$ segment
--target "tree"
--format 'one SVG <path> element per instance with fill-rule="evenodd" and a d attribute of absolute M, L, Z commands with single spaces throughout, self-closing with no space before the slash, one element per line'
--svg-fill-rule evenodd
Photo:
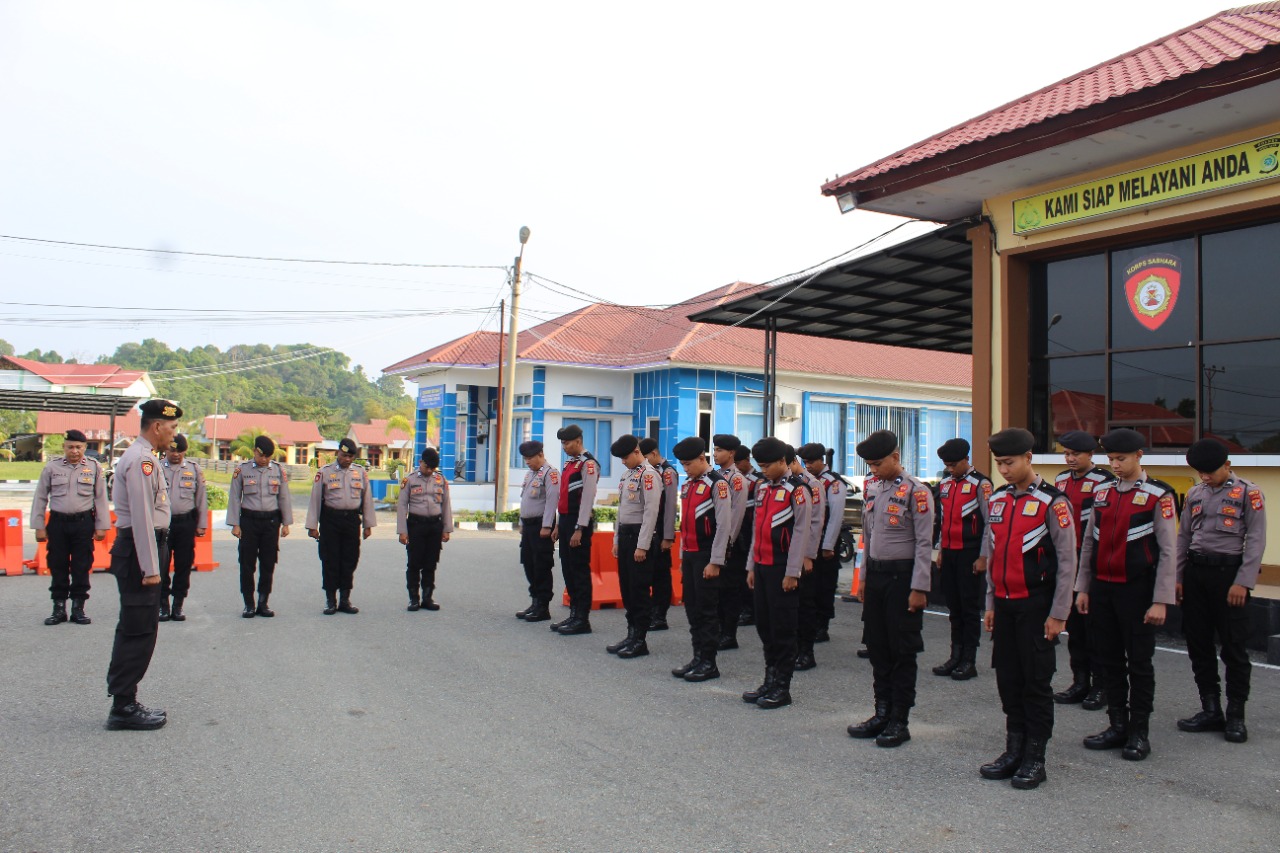
<path fill-rule="evenodd" d="M 53 456 L 60 455 L 63 450 L 65 438 L 62 434 L 53 434 L 45 437 L 43 444 L 43 456 L 47 460 Z"/>
<path fill-rule="evenodd" d="M 0 339 L 0 356 L 11 356 L 15 354 L 15 349 L 13 345 L 4 339 Z"/>
<path fill-rule="evenodd" d="M 253 458 L 254 443 L 257 437 L 266 435 L 276 441 L 276 450 L 273 458 L 282 460 L 286 457 L 283 450 L 279 445 L 279 438 L 271 435 L 265 430 L 259 427 L 252 427 L 240 433 L 230 444 L 229 449 L 233 455 L 246 460 Z"/>

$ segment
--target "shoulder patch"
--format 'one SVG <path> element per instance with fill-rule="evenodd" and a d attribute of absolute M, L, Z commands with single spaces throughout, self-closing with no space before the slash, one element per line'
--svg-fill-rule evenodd
<path fill-rule="evenodd" d="M 585 474 L 590 475 L 595 475 L 597 471 L 594 460 L 587 460 L 584 466 L 584 470 Z"/>
<path fill-rule="evenodd" d="M 734 491 L 741 491 L 743 488 L 744 478 L 735 478 L 734 483 Z"/>
<path fill-rule="evenodd" d="M 403 488 L 407 486 L 409 481 L 407 477 L 401 480 L 400 483 L 401 488 Z"/>
<path fill-rule="evenodd" d="M 675 482 L 675 473 L 673 468 L 667 467 L 663 471 L 663 481 L 665 486 L 672 486 Z"/>
<path fill-rule="evenodd" d="M 643 479 L 644 487 L 646 491 L 650 491 L 654 488 L 655 480 L 653 473 L 645 473 Z"/>
<path fill-rule="evenodd" d="M 320 482 L 322 478 L 322 476 L 318 470 L 314 478 L 313 482 Z"/>
<path fill-rule="evenodd" d="M 1072 526 L 1072 520 L 1070 508 L 1065 501 L 1060 501 L 1053 504 L 1054 511 L 1058 521 L 1059 526 L 1064 529 Z"/>
<path fill-rule="evenodd" d="M 1264 501 L 1262 493 L 1260 489 L 1249 489 L 1248 496 L 1251 508 L 1255 511 L 1262 511 L 1264 506 Z"/>
<path fill-rule="evenodd" d="M 717 495 L 720 499 L 725 499 L 729 497 L 729 491 L 728 482 L 721 480 L 716 483 Z"/>
<path fill-rule="evenodd" d="M 233 475 L 232 480 L 236 479 L 240 477 L 241 471 L 237 465 L 237 468 L 233 471 Z"/>
<path fill-rule="evenodd" d="M 796 504 L 806 504 L 806 499 L 807 489 L 795 488 L 791 490 Z"/>
<path fill-rule="evenodd" d="M 1175 507 L 1173 498 L 1171 494 L 1165 494 L 1159 500 L 1162 517 L 1166 519 L 1174 519 Z"/>
<path fill-rule="evenodd" d="M 552 469 L 548 473 L 548 478 L 552 484 L 558 484 L 559 480 L 559 475 L 558 470 Z"/>
<path fill-rule="evenodd" d="M 150 460 L 143 460 L 141 464 L 141 469 L 144 474 L 149 477 L 153 473 L 154 467 L 154 463 Z"/>

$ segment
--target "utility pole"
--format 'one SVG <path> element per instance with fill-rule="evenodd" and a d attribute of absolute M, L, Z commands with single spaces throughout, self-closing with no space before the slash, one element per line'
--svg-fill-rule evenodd
<path fill-rule="evenodd" d="M 505 397 L 504 392 L 504 349 L 505 341 L 503 330 L 505 323 L 505 298 L 500 301 L 499 326 L 499 341 L 497 365 L 498 379 L 498 407 L 495 438 L 493 445 L 493 454 L 496 458 L 503 445 L 504 428 L 506 415 L 503 409 Z M 495 518 L 498 513 L 503 512 L 504 507 L 498 491 L 495 486 L 494 507 Z M 495 458 L 495 484 L 498 477 L 497 468 L 499 464 L 499 460 Z"/>
<path fill-rule="evenodd" d="M 504 367 L 505 376 L 502 385 L 500 421 L 508 426 L 502 430 L 497 448 L 495 506 L 498 512 L 506 510 L 509 473 L 508 467 L 513 430 L 510 428 L 514 406 L 515 364 L 517 355 L 518 317 L 523 251 L 531 233 L 529 227 L 522 227 L 519 232 L 521 250 L 514 263 L 509 327 Z"/>

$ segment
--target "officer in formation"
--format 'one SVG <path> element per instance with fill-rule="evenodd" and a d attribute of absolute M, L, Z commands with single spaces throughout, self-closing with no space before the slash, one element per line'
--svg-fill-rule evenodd
<path fill-rule="evenodd" d="M 976 660 L 980 636 L 986 584 L 984 574 L 986 562 L 978 558 L 987 524 L 987 504 L 992 492 L 991 480 L 970 465 L 970 445 L 965 439 L 955 438 L 944 443 L 937 452 L 947 471 L 937 488 L 938 511 L 937 516 L 940 580 L 951 626 L 950 655 L 945 662 L 931 669 L 935 676 L 949 676 L 955 680 L 966 680 L 977 676 Z"/>
<path fill-rule="evenodd" d="M 369 537 L 377 522 L 367 470 L 353 463 L 360 450 L 352 439 L 346 437 L 340 441 L 335 461 L 319 469 L 314 477 L 305 525 L 309 536 L 317 541 L 322 570 L 322 584 L 326 598 L 325 615 L 332 615 L 337 612 L 355 614 L 359 611 L 351 600 L 355 572 L 359 562 L 361 542 Z"/>
<path fill-rule="evenodd" d="M 1077 564 L 1085 527 L 1091 517 L 1095 491 L 1116 478 L 1111 472 L 1093 464 L 1093 455 L 1097 448 L 1097 440 L 1090 433 L 1070 430 L 1059 437 L 1057 442 L 1064 447 L 1064 460 L 1068 468 L 1057 475 L 1055 485 L 1071 503 L 1076 536 Z M 1062 704 L 1080 704 L 1086 710 L 1099 710 L 1107 704 L 1101 685 L 1101 676 L 1089 643 L 1088 618 L 1073 606 L 1067 624 L 1069 660 L 1073 678 L 1071 685 L 1054 696 L 1055 702 Z"/>
<path fill-rule="evenodd" d="M 987 779 L 1010 779 L 1014 788 L 1033 789 L 1046 780 L 1045 750 L 1052 733 L 1054 709 L 1051 683 L 1056 667 L 1055 646 L 1071 609 L 1076 557 L 1074 526 L 1070 504 L 1062 493 L 1038 476 L 1031 465 L 1034 437 L 1026 429 L 1010 428 L 989 437 L 988 444 L 1006 485 L 993 493 L 980 547 L 981 558 L 987 563 L 984 627 L 991 632 L 998 690 L 1006 719 L 1006 748 L 998 758 L 980 768 L 980 774 Z M 941 494 L 946 507 L 954 506 L 953 494 Z M 982 496 L 977 482 L 968 494 Z M 965 480 L 952 480 L 952 492 Z"/>
<path fill-rule="evenodd" d="M 206 489 L 203 472 L 199 467 L 184 458 L 189 445 L 185 434 L 176 434 L 167 451 L 161 466 L 168 484 L 168 497 L 171 513 L 171 520 L 165 548 L 160 558 L 161 590 L 159 617 L 160 621 L 184 622 L 183 604 L 189 592 L 191 574 L 195 560 L 195 544 L 198 537 L 204 536 L 207 529 L 208 509 Z"/>
<path fill-rule="evenodd" d="M 651 600 L 652 572 L 651 555 L 656 556 L 660 551 L 661 531 L 659 514 L 663 489 L 660 475 L 646 460 L 639 447 L 639 438 L 628 433 L 616 440 L 611 447 L 611 454 L 621 462 L 625 469 L 619 483 L 619 505 L 617 529 L 613 546 L 613 556 L 618 560 L 620 585 L 628 626 L 627 635 L 623 640 L 607 645 L 606 650 L 624 660 L 648 655 L 647 633 L 653 617 Z"/>
<path fill-rule="evenodd" d="M 696 436 L 681 440 L 672 451 L 688 476 L 680 492 L 681 515 L 682 583 L 685 611 L 689 622 L 693 656 L 688 663 L 671 671 L 673 676 L 691 682 L 700 682 L 720 677 L 717 660 L 720 621 L 719 604 L 720 575 L 726 561 L 732 520 L 731 487 L 722 474 L 706 461 L 706 441 Z"/>
<path fill-rule="evenodd" d="M 439 471 L 439 455 L 436 449 L 428 447 L 421 452 L 418 470 L 402 480 L 397 503 L 397 531 L 400 543 L 406 546 L 407 554 L 406 582 L 409 595 L 408 611 L 436 611 L 441 608 L 434 600 L 435 576 L 443 544 L 449 541 L 453 530 L 451 499 L 447 480 Z M 539 599 L 544 613 L 550 596 L 550 564 L 548 553 L 546 589 L 547 600 Z M 528 449 L 526 445 L 521 445 L 521 451 Z M 540 444 L 536 455 L 541 456 Z"/>
<path fill-rule="evenodd" d="M 529 470 L 522 485 L 520 508 L 520 553 L 530 596 L 530 604 L 526 609 L 516 613 L 516 618 L 529 622 L 550 621 L 549 604 L 553 596 L 554 540 L 556 529 L 556 514 L 560 491 L 560 479 L 558 470 L 547 462 L 541 441 L 526 441 L 519 446 L 519 451 Z M 415 596 L 411 575 L 411 599 Z"/>
<path fill-rule="evenodd" d="M 817 594 L 818 579 L 816 569 L 826 511 L 823 490 L 819 481 L 803 464 L 796 450 L 789 445 L 786 457 L 792 479 L 810 491 L 810 526 L 806 539 L 806 547 L 799 588 L 799 602 L 797 614 L 797 656 L 795 669 L 801 671 L 812 669 L 817 665 L 813 653 L 814 641 L 816 636 L 818 607 Z"/>
<path fill-rule="evenodd" d="M 657 440 L 647 437 L 640 440 L 640 450 L 648 462 L 660 475 L 662 483 L 662 493 L 659 511 L 659 522 L 661 529 L 661 542 L 659 552 L 653 556 L 651 597 L 653 609 L 653 617 L 649 626 L 650 631 L 669 630 L 666 616 L 672 600 L 672 550 L 675 538 L 676 512 L 678 499 L 677 488 L 678 477 L 674 466 L 660 454 Z"/>
<path fill-rule="evenodd" d="M 729 537 L 730 548 L 726 563 L 721 573 L 719 616 L 720 624 L 718 646 L 720 650 L 738 649 L 737 633 L 744 599 L 749 597 L 746 578 L 749 556 L 750 527 L 743 528 L 747 497 L 746 480 L 736 466 L 735 455 L 742 445 L 739 437 L 729 434 L 713 435 L 713 459 L 721 477 L 728 483 L 731 496 L 731 513 Z M 738 543 L 744 540 L 743 546 L 739 548 Z"/>
<path fill-rule="evenodd" d="M 242 594 L 244 606 L 242 617 L 251 618 L 255 616 L 271 617 L 275 615 L 268 605 L 274 570 L 278 556 L 280 537 L 287 537 L 293 521 L 287 473 L 283 467 L 273 460 L 276 450 L 275 442 L 264 434 L 255 438 L 252 461 L 242 463 L 234 470 L 230 486 L 226 521 L 239 541 L 238 552 Z M 255 572 L 257 573 L 257 605 L 254 604 Z"/>
<path fill-rule="evenodd" d="M 1227 742 L 1244 743 L 1248 738 L 1244 709 L 1250 693 L 1251 664 L 1245 646 L 1249 628 L 1248 601 L 1257 580 L 1266 540 L 1265 502 L 1261 488 L 1233 472 L 1225 444 L 1207 437 L 1192 444 L 1186 455 L 1187 463 L 1198 472 L 1201 481 L 1187 493 L 1177 540 L 1177 596 L 1182 608 L 1182 624 L 1195 681 L 1201 700 L 1201 711 L 1176 723 L 1181 730 L 1190 732 L 1223 731 Z M 1226 710 L 1223 714 L 1215 646 L 1219 647 L 1226 674 Z"/>
<path fill-rule="evenodd" d="M 740 525 L 740 535 L 730 542 L 730 560 L 740 561 L 742 567 L 743 587 L 745 591 L 745 572 L 749 557 L 754 514 L 756 486 L 760 479 L 760 473 L 753 468 L 750 448 L 741 444 L 734 452 L 734 465 L 744 478 L 746 497 L 744 501 L 743 519 Z M 754 626 L 754 603 L 752 595 L 742 594 L 738 626 Z"/>
<path fill-rule="evenodd" d="M 815 569 L 818 579 L 818 607 L 815 643 L 830 642 L 829 626 L 835 615 L 834 603 L 836 598 L 841 564 L 835 551 L 844 521 L 844 512 L 847 496 L 847 486 L 843 479 L 832 467 L 834 450 L 815 443 L 804 446 L 823 451 L 821 457 L 810 460 L 801 454 L 810 473 L 817 477 L 823 487 L 823 500 L 825 515 L 822 537 Z"/>
<path fill-rule="evenodd" d="M 558 522 L 560 555 L 564 584 L 570 598 L 570 617 L 560 622 L 552 623 L 551 630 L 564 635 L 591 634 L 590 615 L 592 600 L 592 584 L 590 568 L 591 541 L 594 528 L 594 508 L 600 472 L 598 461 L 584 449 L 582 429 L 576 425 L 570 425 L 556 432 L 566 458 L 561 477 L 561 488 L 558 505 Z"/>
<path fill-rule="evenodd" d="M 113 701 L 106 728 L 145 730 L 161 728 L 168 721 L 164 710 L 148 708 L 137 701 L 137 687 L 147 672 L 156 644 L 159 624 L 160 556 L 170 521 L 168 486 L 155 452 L 164 452 L 173 438 L 182 410 L 170 401 L 158 399 L 146 401 L 140 408 L 140 433 L 121 458 L 116 470 L 114 490 L 117 534 L 112 548 L 110 570 L 117 580 L 120 598 L 120 611 L 107 678 L 107 690 Z"/>
<path fill-rule="evenodd" d="M 931 584 L 934 497 L 930 487 L 903 469 L 897 436 L 889 430 L 878 430 L 857 445 L 856 451 L 876 478 L 866 489 L 863 521 L 866 561 L 863 613 L 864 637 L 873 669 L 874 713 L 868 720 L 848 727 L 848 733 L 855 738 L 873 738 L 880 747 L 897 747 L 909 740 L 909 712 L 915 701 L 918 653 L 923 650 L 922 618 Z"/>
<path fill-rule="evenodd" d="M 53 603 L 52 613 L 45 621 L 45 625 L 56 625 L 67 621 L 67 598 L 72 600 L 71 621 L 84 626 L 92 622 L 85 612 L 85 604 L 90 594 L 90 573 L 93 561 L 94 541 L 104 540 L 111 523 L 104 476 L 98 461 L 85 456 L 88 440 L 82 431 L 71 429 L 64 434 L 63 455 L 51 458 L 42 470 L 37 483 L 30 520 L 37 542 L 47 543 L 46 558 L 51 577 L 50 593 Z M 44 515 L 48 507 L 48 521 Z"/>

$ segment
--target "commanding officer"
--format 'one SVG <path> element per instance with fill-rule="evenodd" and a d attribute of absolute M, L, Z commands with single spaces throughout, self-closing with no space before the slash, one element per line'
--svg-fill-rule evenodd
<path fill-rule="evenodd" d="M 436 571 L 443 543 L 450 541 L 453 526 L 450 494 L 447 480 L 438 470 L 440 460 L 437 449 L 426 447 L 421 454 L 419 468 L 403 480 L 397 502 L 397 530 L 400 543 L 407 546 L 407 560 L 406 581 L 410 599 L 407 610 L 411 612 L 421 610 L 436 611 L 440 608 L 433 598 Z M 550 595 L 550 583 L 548 579 L 546 593 Z"/>
<path fill-rule="evenodd" d="M 1093 456 L 1098 443 L 1092 434 L 1081 431 L 1070 431 L 1061 435 L 1057 441 L 1064 447 L 1064 459 L 1068 468 L 1057 475 L 1055 485 L 1071 502 L 1075 524 L 1077 557 L 1084 540 L 1083 533 L 1092 512 L 1095 490 L 1116 479 L 1107 469 L 1093 465 Z M 1085 710 L 1098 710 L 1105 706 L 1106 700 L 1097 666 L 1089 646 L 1088 618 L 1073 606 L 1067 625 L 1069 657 L 1074 682 L 1066 689 L 1054 695 L 1055 702 L 1066 704 L 1080 703 Z"/>
<path fill-rule="evenodd" d="M 562 471 L 557 523 L 563 579 L 570 598 L 570 618 L 550 625 L 552 630 L 564 635 L 591 634 L 589 619 L 592 601 L 592 585 L 590 567 L 591 542 L 594 529 L 594 506 L 600 472 L 598 463 L 592 455 L 584 450 L 582 429 L 575 424 L 558 430 L 557 435 L 567 459 Z"/>
<path fill-rule="evenodd" d="M 747 582 L 754 595 L 757 632 L 763 644 L 766 677 L 760 686 L 741 695 L 744 701 L 769 710 L 791 704 L 790 686 L 797 652 L 796 640 L 800 575 L 808 546 L 811 496 L 809 490 L 790 477 L 787 459 L 789 445 L 774 437 L 767 437 L 753 445 L 752 453 L 763 474 L 758 487 Z"/>
<path fill-rule="evenodd" d="M 798 648 L 796 670 L 808 670 L 816 667 L 814 648 L 818 625 L 819 612 L 818 591 L 820 584 L 817 569 L 826 519 L 825 491 L 821 482 L 803 463 L 798 451 L 794 451 L 787 456 L 792 475 L 809 488 L 811 500 L 810 517 L 810 528 L 803 572 L 800 580 L 799 593 L 797 644 Z M 825 449 L 820 443 L 810 447 L 810 452 L 816 449 L 819 460 L 825 453 Z"/>
<path fill-rule="evenodd" d="M 747 500 L 747 481 L 735 465 L 735 454 L 742 444 L 737 436 L 729 434 L 713 435 L 713 458 L 721 476 L 728 483 L 731 494 L 731 513 L 729 537 L 729 550 L 721 576 L 719 610 L 720 632 L 718 646 L 720 650 L 737 649 L 739 645 L 736 638 L 743 602 L 748 597 L 746 582 L 751 527 L 743 527 Z M 741 548 L 735 547 L 740 540 L 746 540 Z"/>
<path fill-rule="evenodd" d="M 760 479 L 760 474 L 752 466 L 750 448 L 742 444 L 734 453 L 734 465 L 745 479 L 746 500 L 744 502 L 743 522 L 740 526 L 741 534 L 730 545 L 729 560 L 741 560 L 745 587 L 745 573 L 748 562 L 753 527 L 756 486 Z M 738 626 L 750 626 L 755 624 L 753 596 L 743 594 L 741 598 L 741 610 L 738 620 Z"/>
<path fill-rule="evenodd" d="M 553 596 L 554 545 L 557 505 L 559 500 L 560 482 L 558 470 L 547 462 L 541 441 L 526 441 L 519 446 L 519 451 L 529 470 L 522 485 L 520 511 L 521 531 L 520 552 L 531 599 L 529 607 L 517 613 L 515 617 L 532 623 L 550 620 L 549 603 Z"/>
<path fill-rule="evenodd" d="M 1198 472 L 1201 482 L 1187 493 L 1177 540 L 1178 597 L 1182 607 L 1182 625 L 1203 710 L 1177 723 L 1180 729 L 1187 732 L 1222 731 L 1227 742 L 1244 743 L 1247 739 L 1244 709 L 1250 693 L 1251 664 L 1245 646 L 1250 624 L 1247 609 L 1250 591 L 1256 584 L 1266 540 L 1266 519 L 1263 493 L 1257 485 L 1233 473 L 1225 444 L 1207 437 L 1192 444 L 1186 455 L 1187 463 Z M 1221 646 L 1221 657 L 1226 668 L 1227 710 L 1224 718 L 1220 702 L 1220 683 L 1215 651 L 1215 635 Z"/>
<path fill-rule="evenodd" d="M 1156 628 L 1165 622 L 1167 605 L 1176 604 L 1175 506 L 1173 489 L 1167 484 L 1147 476 L 1140 464 L 1145 440 L 1137 431 L 1121 428 L 1108 433 L 1099 439 L 1118 480 L 1094 491 L 1093 511 L 1085 531 L 1076 585 L 1076 608 L 1090 618 L 1089 629 L 1109 706 L 1110 726 L 1102 732 L 1084 739 L 1085 748 L 1096 750 L 1123 748 L 1121 757 L 1135 762 L 1150 755 L 1149 718 L 1153 708 L 1155 684 L 1153 662 Z"/>
<path fill-rule="evenodd" d="M 683 597 L 694 654 L 689 663 L 671 670 L 673 676 L 692 682 L 700 682 L 716 678 L 720 675 L 716 662 L 719 636 L 719 576 L 726 559 L 732 515 L 731 489 L 724 477 L 707 463 L 705 440 L 694 435 L 679 442 L 672 451 L 684 468 L 687 478 L 680 495 L 682 524 L 681 528 Z"/>
<path fill-rule="evenodd" d="M 951 625 L 951 649 L 949 659 L 931 670 L 937 676 L 950 676 L 955 680 L 966 680 L 977 676 L 976 659 L 980 636 L 984 598 L 986 561 L 978 559 L 987 523 L 987 504 L 992 492 L 992 481 L 970 465 L 970 445 L 964 438 L 953 438 L 944 443 L 937 452 L 948 473 L 938 485 L 939 547 L 940 579 Z"/>
<path fill-rule="evenodd" d="M 111 553 L 111 572 L 117 580 L 120 597 L 120 611 L 107 678 L 108 693 L 114 698 L 107 722 L 107 729 L 158 729 L 168 720 L 164 710 L 147 708 L 137 702 L 137 688 L 147 671 L 157 642 L 160 584 L 159 557 L 170 522 L 167 484 L 154 451 L 164 452 L 172 439 L 182 410 L 168 400 L 154 399 L 140 405 L 140 436 L 124 453 L 117 468 L 114 488 L 117 534 Z"/>
<path fill-rule="evenodd" d="M 1006 716 L 1006 751 L 979 770 L 986 779 L 1012 779 L 1013 788 L 1033 789 L 1046 780 L 1045 749 L 1052 732 L 1054 708 L 1051 683 L 1056 665 L 1055 645 L 1071 608 L 1076 556 L 1074 529 L 1070 505 L 1064 496 L 1035 473 L 1031 461 L 1034 438 L 1026 429 L 1010 428 L 991 436 L 988 442 L 999 471 L 1008 484 L 996 491 L 990 502 L 989 534 L 984 524 L 981 557 L 989 563 L 985 619 L 986 630 L 992 633 L 993 659 L 1002 706 Z"/>
<path fill-rule="evenodd" d="M 310 537 L 317 540 L 322 568 L 322 584 L 326 597 L 325 615 L 339 611 L 351 614 L 360 612 L 350 599 L 356 569 L 359 561 L 361 541 L 369 537 L 377 522 L 367 470 L 353 463 L 360 450 L 352 439 L 345 438 L 340 441 L 335 461 L 319 469 L 314 478 L 305 526 Z"/>
<path fill-rule="evenodd" d="M 195 559 L 195 542 L 198 537 L 204 536 L 207 528 L 208 508 L 205 482 L 202 471 L 198 466 L 184 459 L 189 444 L 185 435 L 177 433 L 168 448 L 162 467 L 168 484 L 168 496 L 171 513 L 171 521 L 165 548 L 160 559 L 161 578 L 160 621 L 186 621 L 182 609 L 190 587 L 190 578 Z M 171 559 L 173 568 L 171 581 L 170 565 Z M 168 602 L 172 594 L 172 610 Z"/>
<path fill-rule="evenodd" d="M 73 601 L 71 620 L 78 624 L 88 625 L 92 621 L 85 613 L 85 602 L 89 598 L 90 584 L 89 578 L 93 560 L 93 542 L 103 540 L 111 525 L 104 477 L 97 461 L 86 457 L 87 438 L 81 430 L 70 429 L 64 435 L 63 456 L 51 458 L 46 464 L 37 482 L 30 520 L 37 542 L 47 542 L 46 558 L 51 577 L 50 593 L 53 601 L 52 613 L 45 621 L 45 625 L 54 625 L 67 621 L 66 602 L 69 596 Z M 46 505 L 49 511 L 47 526 L 45 515 Z"/>
<path fill-rule="evenodd" d="M 628 626 L 627 636 L 621 641 L 608 645 L 607 651 L 623 659 L 649 655 L 646 639 L 652 616 L 650 589 L 652 583 L 650 555 L 659 552 L 661 537 L 659 512 L 662 492 L 660 476 L 646 460 L 639 448 L 639 438 L 627 433 L 613 443 L 611 453 L 628 469 L 619 482 L 618 526 L 613 545 L 613 556 L 618 559 L 620 585 Z"/>
<path fill-rule="evenodd" d="M 287 537 L 293 521 L 287 473 L 282 466 L 272 460 L 276 450 L 275 442 L 266 435 L 255 437 L 252 461 L 242 463 L 234 470 L 230 488 L 226 521 L 239 541 L 238 552 L 242 594 L 244 605 L 242 617 L 251 618 L 255 616 L 271 617 L 275 615 L 268 605 L 274 570 L 277 561 L 280 537 Z M 254 606 L 254 570 L 259 574 L 257 587 L 258 603 Z"/>
<path fill-rule="evenodd" d="M 889 430 L 878 430 L 857 445 L 856 451 L 877 479 L 868 485 L 864 513 L 864 531 L 867 567 L 863 609 L 864 637 L 873 669 L 875 712 L 866 722 L 848 727 L 848 733 L 855 738 L 875 738 L 879 747 L 897 747 L 909 740 L 908 716 L 915 699 L 917 670 L 916 655 L 923 650 L 922 615 L 930 588 L 934 500 L 929 486 L 902 469 L 897 435 Z"/>
<path fill-rule="evenodd" d="M 676 508 L 678 500 L 677 485 L 678 477 L 674 466 L 662 456 L 658 449 L 658 441 L 647 437 L 640 440 L 640 449 L 646 460 L 660 474 L 662 481 L 662 494 L 659 512 L 659 521 L 661 529 L 661 545 L 658 553 L 652 556 L 652 587 L 653 617 L 649 627 L 650 631 L 669 630 L 666 616 L 672 600 L 672 563 L 671 550 L 674 544 L 676 519 Z"/>

